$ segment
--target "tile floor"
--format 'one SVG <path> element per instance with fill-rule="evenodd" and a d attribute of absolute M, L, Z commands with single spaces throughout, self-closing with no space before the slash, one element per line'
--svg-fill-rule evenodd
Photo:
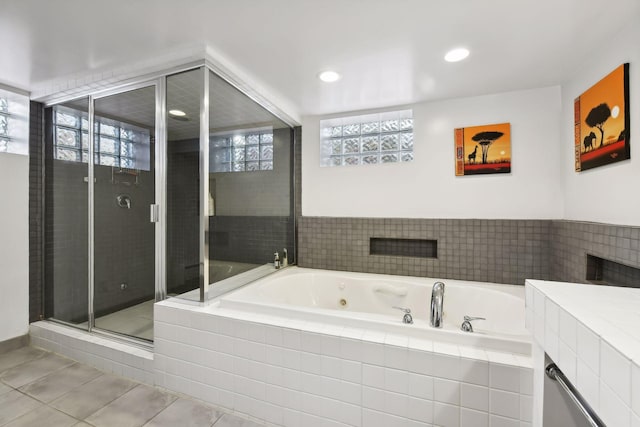
<path fill-rule="evenodd" d="M 35 426 L 62 427 L 72 426 L 125 427 L 143 426 L 148 427 L 202 426 L 229 427 L 261 427 L 261 425 L 197 401 L 182 397 L 120 377 L 108 374 L 53 353 L 32 347 L 24 347 L 0 355 L 0 426 L 17 427 Z"/>

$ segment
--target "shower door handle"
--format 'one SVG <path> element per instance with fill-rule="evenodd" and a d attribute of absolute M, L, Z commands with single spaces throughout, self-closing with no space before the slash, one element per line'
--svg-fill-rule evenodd
<path fill-rule="evenodd" d="M 151 223 L 155 223 L 159 222 L 159 205 L 155 204 L 151 204 L 150 207 L 150 221 Z"/>

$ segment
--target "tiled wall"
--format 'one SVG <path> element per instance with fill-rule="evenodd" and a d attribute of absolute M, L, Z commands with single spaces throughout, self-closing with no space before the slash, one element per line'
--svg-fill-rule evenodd
<path fill-rule="evenodd" d="M 82 322 L 87 320 L 88 280 L 88 261 L 87 188 L 83 178 L 87 175 L 87 164 L 79 163 L 66 163 L 54 161 L 51 154 L 47 152 L 46 161 L 45 204 L 45 225 L 44 230 L 45 248 L 44 259 L 45 281 L 45 317 L 51 317 L 70 322 Z"/>
<path fill-rule="evenodd" d="M 97 316 L 152 298 L 154 294 L 154 225 L 149 222 L 148 207 L 154 197 L 153 172 L 141 171 L 137 185 L 111 184 L 111 167 L 95 166 L 95 208 L 95 311 Z M 88 250 L 87 213 L 87 183 L 83 180 L 87 175 L 87 165 L 83 163 L 62 162 L 55 160 L 56 164 L 48 177 L 47 204 L 47 220 L 46 279 L 51 288 L 47 290 L 51 311 L 46 314 L 61 320 L 80 322 L 87 320 L 87 256 Z M 132 201 L 131 209 L 120 208 L 116 202 L 116 196 L 123 193 L 129 195 Z M 126 289 L 121 289 L 121 284 L 126 284 Z"/>
<path fill-rule="evenodd" d="M 53 161 L 51 152 L 46 160 L 49 176 L 46 182 L 46 210 L 42 203 L 43 123 L 43 104 L 32 103 L 30 150 L 30 321 L 50 316 L 67 321 L 85 321 L 87 314 L 87 186 L 83 179 L 87 174 L 87 164 Z M 96 171 L 96 311 L 98 315 L 154 296 L 154 225 L 148 221 L 148 205 L 154 201 L 153 171 L 142 171 L 138 185 L 111 185 L 111 168 L 97 166 Z M 170 152 L 168 177 L 168 293 L 181 293 L 198 287 L 199 268 L 198 173 L 198 153 Z M 216 216 L 211 218 L 211 258 L 251 263 L 265 263 L 273 261 L 273 252 L 288 248 L 291 262 L 295 258 L 293 220 L 289 217 L 246 217 Z M 114 198 L 122 192 L 132 196 L 133 205 L 130 211 L 117 207 Z M 42 311 L 43 269 L 47 276 L 46 309 Z M 41 252 L 43 238 L 46 242 L 46 258 Z M 119 289 L 122 282 L 127 284 L 127 290 Z"/>
<path fill-rule="evenodd" d="M 262 264 L 272 262 L 274 252 L 282 253 L 283 248 L 287 248 L 290 255 L 290 261 L 293 262 L 293 256 L 294 240 L 292 222 L 292 218 L 288 217 L 270 216 L 215 216 L 210 218 L 210 259 Z"/>
<path fill-rule="evenodd" d="M 155 365 L 157 385 L 279 425 L 290 427 L 309 426 L 425 427 L 433 425 L 471 427 L 497 426 L 526 427 L 531 425 L 532 391 L 532 369 L 528 357 L 398 336 L 362 329 L 353 329 L 211 308 L 202 309 L 166 301 L 155 306 Z"/>
<path fill-rule="evenodd" d="M 640 227 L 635 227 L 572 221 L 553 221 L 551 231 L 553 238 L 550 263 L 552 280 L 584 283 L 587 263 L 587 254 L 594 255 L 598 257 L 628 266 L 640 269 Z M 635 278 L 635 286 L 640 287 L 640 273 L 636 269 L 636 273 L 624 279 L 625 284 L 633 284 Z"/>
<path fill-rule="evenodd" d="M 301 177 L 302 147 L 302 127 L 299 126 L 294 128 L 294 188 L 295 200 L 294 213 L 296 218 L 302 217 L 301 193 L 302 181 Z"/>
<path fill-rule="evenodd" d="M 178 293 L 198 287 L 199 245 L 199 225 L 198 152 L 176 152 L 169 152 L 168 173 L 167 215 L 168 225 L 167 239 L 168 263 L 168 293 Z M 281 253 L 286 246 L 292 260 L 294 256 L 294 232 L 292 224 L 292 218 L 283 216 L 247 216 L 215 215 L 210 218 L 210 259 L 259 264 L 272 262 L 275 250 Z M 179 142 L 171 144 L 185 144 Z"/>
<path fill-rule="evenodd" d="M 139 171 L 137 183 L 135 178 L 122 175 L 115 177 L 116 183 L 112 183 L 111 176 L 112 171 L 110 167 L 96 166 L 95 207 L 95 281 L 94 309 L 97 317 L 155 297 L 155 225 L 149 221 L 149 207 L 155 200 L 154 171 Z M 121 208 L 115 200 L 119 194 L 129 195 L 131 199 L 131 209 Z M 126 288 L 121 290 L 121 284 L 125 284 Z"/>
<path fill-rule="evenodd" d="M 551 222 L 543 220 L 404 219 L 301 217 L 298 225 L 299 265 L 303 267 L 391 274 L 522 284 L 526 278 L 550 279 L 549 259 Z M 438 259 L 392 256 L 370 255 L 369 241 L 371 237 L 426 239 L 438 240 Z"/>
<path fill-rule="evenodd" d="M 359 218 L 299 217 L 298 221 L 299 265 L 303 267 L 444 278 L 518 284 L 523 285 L 526 278 L 578 282 L 586 282 L 586 253 L 640 269 L 640 227 L 621 226 L 560 220 L 503 220 Z M 438 259 L 429 259 L 407 256 L 392 256 L 370 255 L 370 237 L 409 239 L 433 239 L 438 241 Z M 638 276 L 625 277 L 626 283 L 633 283 Z"/>
<path fill-rule="evenodd" d="M 30 102 L 29 134 L 29 322 L 40 320 L 43 309 L 43 263 L 44 259 L 43 248 L 44 231 L 43 176 L 44 159 L 43 144 L 43 118 L 44 108 L 43 104 L 36 102 Z"/>
<path fill-rule="evenodd" d="M 179 152 L 170 150 L 168 154 L 167 171 L 167 293 L 182 293 L 199 287 L 199 174 L 198 153 L 193 151 Z M 173 147 L 181 142 L 171 142 L 169 148 Z"/>

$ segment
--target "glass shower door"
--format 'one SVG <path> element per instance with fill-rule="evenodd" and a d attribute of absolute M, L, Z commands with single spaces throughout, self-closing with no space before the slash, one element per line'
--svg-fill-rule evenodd
<path fill-rule="evenodd" d="M 45 112 L 46 131 L 45 142 L 45 248 L 44 258 L 45 280 L 45 317 L 83 329 L 88 329 L 89 312 L 88 307 L 88 252 L 89 248 L 88 231 L 88 192 L 89 108 L 89 97 L 84 97 L 47 108 Z"/>
<path fill-rule="evenodd" d="M 93 208 L 94 212 L 93 261 L 94 270 L 93 291 L 93 316 L 95 328 L 153 341 L 153 304 L 155 300 L 155 224 L 150 221 L 150 206 L 155 204 L 155 182 L 154 155 L 156 124 L 156 87 L 153 85 L 94 99 L 94 153 L 93 157 L 94 179 Z"/>

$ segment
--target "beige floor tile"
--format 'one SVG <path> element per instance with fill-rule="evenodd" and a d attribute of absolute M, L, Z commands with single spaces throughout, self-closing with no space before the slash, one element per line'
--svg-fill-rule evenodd
<path fill-rule="evenodd" d="M 22 347 L 22 348 L 5 353 L 0 355 L 0 373 L 16 366 L 44 356 L 49 353 L 46 351 L 32 347 Z"/>
<path fill-rule="evenodd" d="M 12 388 L 2 383 L 0 383 L 0 395 L 10 391 L 13 390 Z"/>
<path fill-rule="evenodd" d="M 119 397 L 134 387 L 136 383 L 123 378 L 105 374 L 73 390 L 52 402 L 51 406 L 77 418 L 82 420 Z"/>
<path fill-rule="evenodd" d="M 54 372 L 38 380 L 21 387 L 20 390 L 34 398 L 46 403 L 50 402 L 72 390 L 102 375 L 102 373 L 96 369 L 79 363 L 76 363 L 67 367 Z"/>
<path fill-rule="evenodd" d="M 45 405 L 31 411 L 7 424 L 5 427 L 33 427 L 37 426 L 56 427 L 68 427 L 72 426 L 78 422 L 78 420 Z"/>
<path fill-rule="evenodd" d="M 3 425 L 37 408 L 43 404 L 15 390 L 0 395 L 0 425 Z"/>
<path fill-rule="evenodd" d="M 264 427 L 264 425 L 253 421 L 249 420 L 230 414 L 224 414 L 214 425 L 214 427 Z"/>
<path fill-rule="evenodd" d="M 44 356 L 16 366 L 0 374 L 0 380 L 12 387 L 17 388 L 32 382 L 74 363 L 71 359 L 66 358 L 50 353 Z"/>
<path fill-rule="evenodd" d="M 176 426 L 193 427 L 209 427 L 223 414 L 211 407 L 195 401 L 181 398 L 177 400 L 161 412 L 148 423 L 144 427 L 172 427 Z"/>
<path fill-rule="evenodd" d="M 110 427 L 114 426 L 123 427 L 136 427 L 141 426 L 159 413 L 174 401 L 176 397 L 168 393 L 162 392 L 155 388 L 143 385 L 139 385 L 111 403 L 85 419 L 85 421 L 98 427 Z"/>

